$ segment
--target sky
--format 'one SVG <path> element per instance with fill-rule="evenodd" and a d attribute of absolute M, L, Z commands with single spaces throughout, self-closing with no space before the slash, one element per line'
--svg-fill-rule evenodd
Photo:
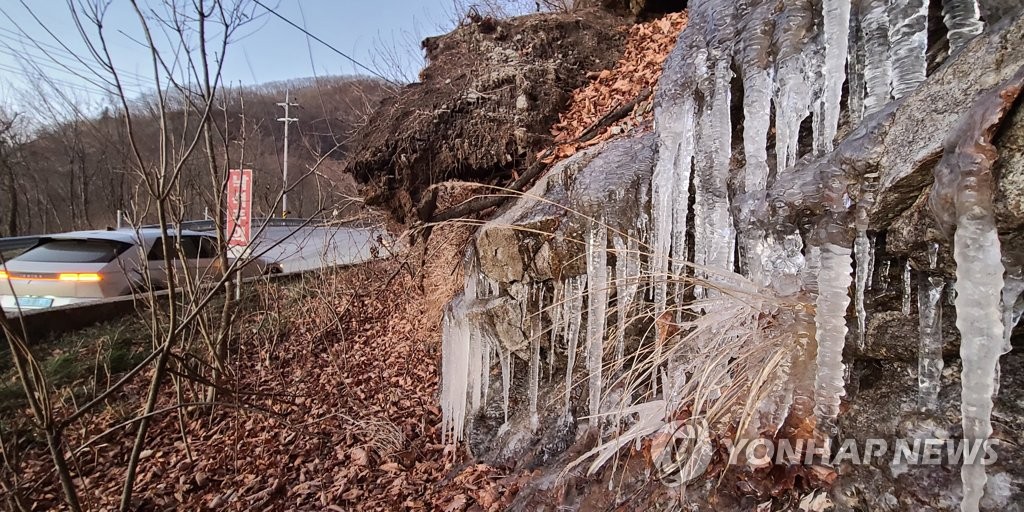
<path fill-rule="evenodd" d="M 423 64 L 419 43 L 423 38 L 450 30 L 454 17 L 453 0 L 259 0 L 266 6 L 373 70 L 389 78 L 414 78 Z M 101 102 L 103 82 L 88 71 L 97 68 L 88 53 L 65 0 L 3 0 L 0 4 L 0 105 L 16 109 L 39 89 L 25 79 L 26 69 L 42 71 L 79 103 Z M 259 6 L 249 3 L 256 18 L 240 29 L 226 54 L 223 76 L 226 83 L 249 85 L 317 75 L 344 75 L 369 73 Z M 152 64 L 137 17 L 128 0 L 113 0 L 104 18 L 105 32 L 115 64 L 121 72 L 130 95 L 138 95 L 152 88 Z M 144 9 L 166 12 L 165 2 L 158 0 L 139 0 Z M 386 55 L 398 55 L 401 64 L 396 67 Z M 91 3 L 97 0 L 75 0 L 76 3 Z M 80 62 L 71 53 L 83 56 Z M 245 0 L 227 0 L 231 3 Z"/>

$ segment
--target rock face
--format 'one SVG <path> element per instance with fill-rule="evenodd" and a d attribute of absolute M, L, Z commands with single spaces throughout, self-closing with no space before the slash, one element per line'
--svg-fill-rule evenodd
<path fill-rule="evenodd" d="M 567 362 L 578 348 L 550 344 L 543 325 L 575 328 L 614 325 L 623 289 L 616 288 L 595 315 L 581 318 L 578 302 L 571 320 L 540 312 L 539 305 L 565 302 L 556 287 L 577 276 L 606 283 L 609 266 L 619 272 L 621 251 L 593 233 L 594 219 L 607 224 L 608 233 L 632 233 L 640 239 L 644 272 L 641 321 L 626 335 L 626 354 L 656 355 L 682 317 L 715 318 L 709 306 L 694 307 L 674 316 L 657 308 L 728 295 L 715 287 L 710 256 L 688 271 L 696 285 L 671 290 L 656 306 L 659 270 L 651 270 L 657 253 L 647 226 L 657 224 L 659 207 L 684 228 L 672 230 L 672 256 L 711 254 L 713 245 L 687 244 L 703 229 L 712 242 L 753 235 L 754 243 L 720 251 L 726 274 L 753 261 L 743 250 L 761 251 L 791 277 L 787 290 L 756 283 L 748 287 L 801 304 L 789 318 L 781 312 L 751 343 L 763 342 L 771 330 L 797 324 L 789 338 L 811 337 L 807 352 L 795 355 L 786 367 L 788 398 L 768 405 L 788 416 L 765 435 L 800 432 L 853 440 L 883 439 L 893 448 L 897 439 L 959 440 L 968 435 L 963 419 L 972 407 L 968 381 L 997 384 L 992 437 L 1000 441 L 980 505 L 982 510 L 1015 510 L 1024 499 L 1020 426 L 1024 424 L 1020 371 L 1024 358 L 1012 350 L 994 376 L 970 368 L 975 351 L 1024 347 L 1020 326 L 1006 339 L 980 339 L 966 313 L 973 305 L 952 297 L 958 262 L 979 246 L 1002 248 L 1008 292 L 1024 252 L 1020 227 L 1024 226 L 1024 110 L 1020 94 L 1024 76 L 1024 17 L 1007 9 L 1001 22 L 967 43 L 904 96 L 862 119 L 844 122 L 834 149 L 822 150 L 806 131 L 793 134 L 794 162 L 772 172 L 760 188 L 736 185 L 749 165 L 723 139 L 764 147 L 765 140 L 746 140 L 743 125 L 724 129 L 719 114 L 737 119 L 738 111 L 729 107 L 728 59 L 720 52 L 715 74 L 706 74 L 703 52 L 679 51 L 662 80 L 658 132 L 607 143 L 569 158 L 482 228 L 474 242 L 480 273 L 502 291 L 477 311 L 491 328 L 482 336 L 514 360 L 506 389 L 493 378 L 488 400 L 469 423 L 470 450 L 478 459 L 519 469 L 542 466 L 542 475 L 518 503 L 522 509 L 568 494 L 598 494 L 613 481 L 624 488 L 642 488 L 633 506 L 683 499 L 676 492 L 649 485 L 654 446 L 667 441 L 654 430 L 641 443 L 648 466 L 584 477 L 579 469 L 560 485 L 551 464 L 565 464 L 594 446 L 594 438 L 613 439 L 623 430 L 584 428 L 575 419 L 588 414 L 581 377 Z M 711 479 L 697 480 L 689 499 L 694 509 L 747 510 L 775 497 L 825 487 L 838 510 L 956 510 L 972 489 L 962 483 L 960 462 L 910 466 L 892 463 L 893 449 L 887 459 L 807 473 L 789 468 L 724 469 L 731 488 L 712 491 Z M 922 405 L 920 379 L 937 361 L 922 359 L 922 329 L 939 335 L 938 406 Z M 957 216 L 958 225 L 989 216 L 986 242 L 958 240 L 956 255 L 948 228 L 935 220 Z M 688 29 L 714 35 L 729 5 L 710 1 Z M 695 163 L 683 183 L 665 181 L 675 193 L 660 196 L 649 187 L 667 167 L 672 178 Z M 614 379 L 604 381 L 606 403 L 629 401 Z M 951 191 L 933 176 L 958 170 L 963 185 Z M 990 212 L 974 203 L 989 178 L 993 186 Z M 664 376 L 653 392 L 629 388 L 633 396 L 670 396 Z M 704 375 L 731 367 L 743 354 L 729 353 Z M 960 265 L 962 289 L 977 294 L 979 287 Z M 710 43 L 686 31 L 680 40 L 700 49 Z M 629 414 L 618 419 L 628 428 L 645 422 Z M 823 359 L 841 354 L 841 361 L 823 361 L 835 372 L 821 373 Z M 697 371 L 682 375 L 683 382 L 702 382 Z M 663 375 L 684 364 L 668 359 Z M 610 348 L 596 356 L 608 368 Z M 822 357 L 826 329 L 831 354 Z M 711 208 L 724 197 L 734 206 Z M 811 406 L 802 402 L 809 380 Z M 766 413 L 764 402 L 744 405 Z M 558 503 L 583 508 L 582 499 Z M 534 369 L 538 351 L 546 369 Z M 932 198 L 955 195 L 950 205 Z M 681 417 L 693 412 L 682 407 L 672 410 Z M 989 4 L 993 21 L 1000 6 Z"/>
<path fill-rule="evenodd" d="M 618 59 L 624 44 L 623 19 L 601 10 L 586 10 L 572 13 L 537 14 L 509 20 L 472 19 L 449 34 L 424 40 L 428 64 L 421 74 L 421 82 L 404 87 L 395 96 L 386 100 L 354 135 L 359 150 L 349 157 L 348 168 L 359 181 L 371 185 L 367 203 L 385 205 L 402 220 L 429 185 L 447 180 L 484 181 L 507 176 L 513 169 L 524 167 L 529 157 L 549 142 L 549 129 L 564 107 L 570 92 L 584 83 L 588 72 L 608 67 Z"/>
<path fill-rule="evenodd" d="M 589 221 L 598 219 L 621 233 L 637 230 L 636 221 L 649 215 L 649 183 L 656 156 L 655 137 L 650 134 L 616 140 L 582 151 L 558 164 L 507 210 L 490 221 L 480 230 L 476 242 L 482 272 L 499 283 L 532 282 L 573 277 L 585 273 L 585 265 L 579 256 L 583 251 L 584 232 Z"/>
<path fill-rule="evenodd" d="M 505 291 L 497 297 L 489 298 L 477 311 L 479 325 L 485 326 L 481 337 L 492 340 L 503 350 L 519 354 L 520 358 L 512 372 L 509 406 L 509 426 L 503 428 L 502 379 L 492 378 L 488 395 L 495 398 L 478 414 L 469 427 L 470 448 L 476 457 L 494 464 L 529 467 L 561 453 L 575 442 L 576 421 L 587 405 L 580 403 L 584 387 L 570 387 L 570 399 L 566 401 L 565 375 L 567 362 L 566 348 L 543 343 L 542 386 L 538 398 L 539 416 L 543 420 L 537 429 L 522 428 L 529 421 L 527 380 L 530 336 L 524 326 L 530 323 L 529 315 L 537 312 L 527 308 L 529 289 L 551 291 L 555 283 L 584 274 L 586 269 L 582 259 L 584 233 L 592 219 L 604 219 L 610 231 L 624 233 L 635 232 L 638 228 L 633 222 L 650 214 L 649 184 L 656 158 L 655 137 L 649 133 L 608 142 L 585 150 L 554 166 L 535 186 L 479 230 L 475 242 L 480 272 Z M 566 418 L 565 409 L 567 402 L 571 414 Z M 550 315 L 555 310 L 550 308 L 543 314 Z M 576 374 L 586 373 L 578 366 Z"/>

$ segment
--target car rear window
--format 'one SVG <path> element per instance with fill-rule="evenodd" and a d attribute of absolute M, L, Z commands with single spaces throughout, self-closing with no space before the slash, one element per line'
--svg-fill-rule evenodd
<path fill-rule="evenodd" d="M 131 245 L 115 241 L 101 240 L 49 240 L 12 259 L 12 261 L 62 263 L 106 263 L 111 261 L 127 249 Z"/>

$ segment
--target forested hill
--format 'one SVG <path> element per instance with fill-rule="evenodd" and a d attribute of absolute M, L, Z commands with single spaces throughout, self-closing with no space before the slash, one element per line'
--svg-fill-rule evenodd
<path fill-rule="evenodd" d="M 349 136 L 388 91 L 385 82 L 362 77 L 337 76 L 299 79 L 253 86 L 222 88 L 212 112 L 216 129 L 213 152 L 221 165 L 255 169 L 254 206 L 257 214 L 271 213 L 281 186 L 283 135 L 283 111 L 280 106 L 288 89 L 292 102 L 301 105 L 289 114 L 299 120 L 290 127 L 289 181 L 295 183 L 301 176 L 308 175 L 289 196 L 289 209 L 293 215 L 311 215 L 321 208 L 344 210 L 355 194 L 354 182 L 342 174 L 340 162 L 350 149 Z M 111 106 L 98 115 L 50 123 L 37 111 L 0 110 L 0 237 L 112 226 L 119 208 L 143 217 L 147 194 L 142 189 L 121 108 Z M 201 217 L 212 200 L 210 169 L 201 143 L 182 171 L 180 212 L 184 218 Z M 140 99 L 132 106 L 135 142 L 146 156 L 159 154 L 160 122 L 158 102 L 152 97 Z M 173 99 L 167 117 L 169 138 L 177 137 L 198 125 L 196 115 L 173 109 Z M 326 154 L 316 173 L 309 173 L 312 166 Z"/>

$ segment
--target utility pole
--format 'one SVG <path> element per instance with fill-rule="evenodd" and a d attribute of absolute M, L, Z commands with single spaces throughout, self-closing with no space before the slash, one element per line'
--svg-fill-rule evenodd
<path fill-rule="evenodd" d="M 276 119 L 284 124 L 284 139 L 283 162 L 282 189 L 282 218 L 286 217 L 288 213 L 287 201 L 288 179 L 288 161 L 289 139 L 289 125 L 293 122 L 297 122 L 299 119 L 289 117 L 290 113 L 290 107 L 299 107 L 298 103 L 291 103 L 289 96 L 289 89 L 286 87 L 285 101 L 281 103 L 277 103 L 277 105 L 284 108 L 284 117 Z"/>

